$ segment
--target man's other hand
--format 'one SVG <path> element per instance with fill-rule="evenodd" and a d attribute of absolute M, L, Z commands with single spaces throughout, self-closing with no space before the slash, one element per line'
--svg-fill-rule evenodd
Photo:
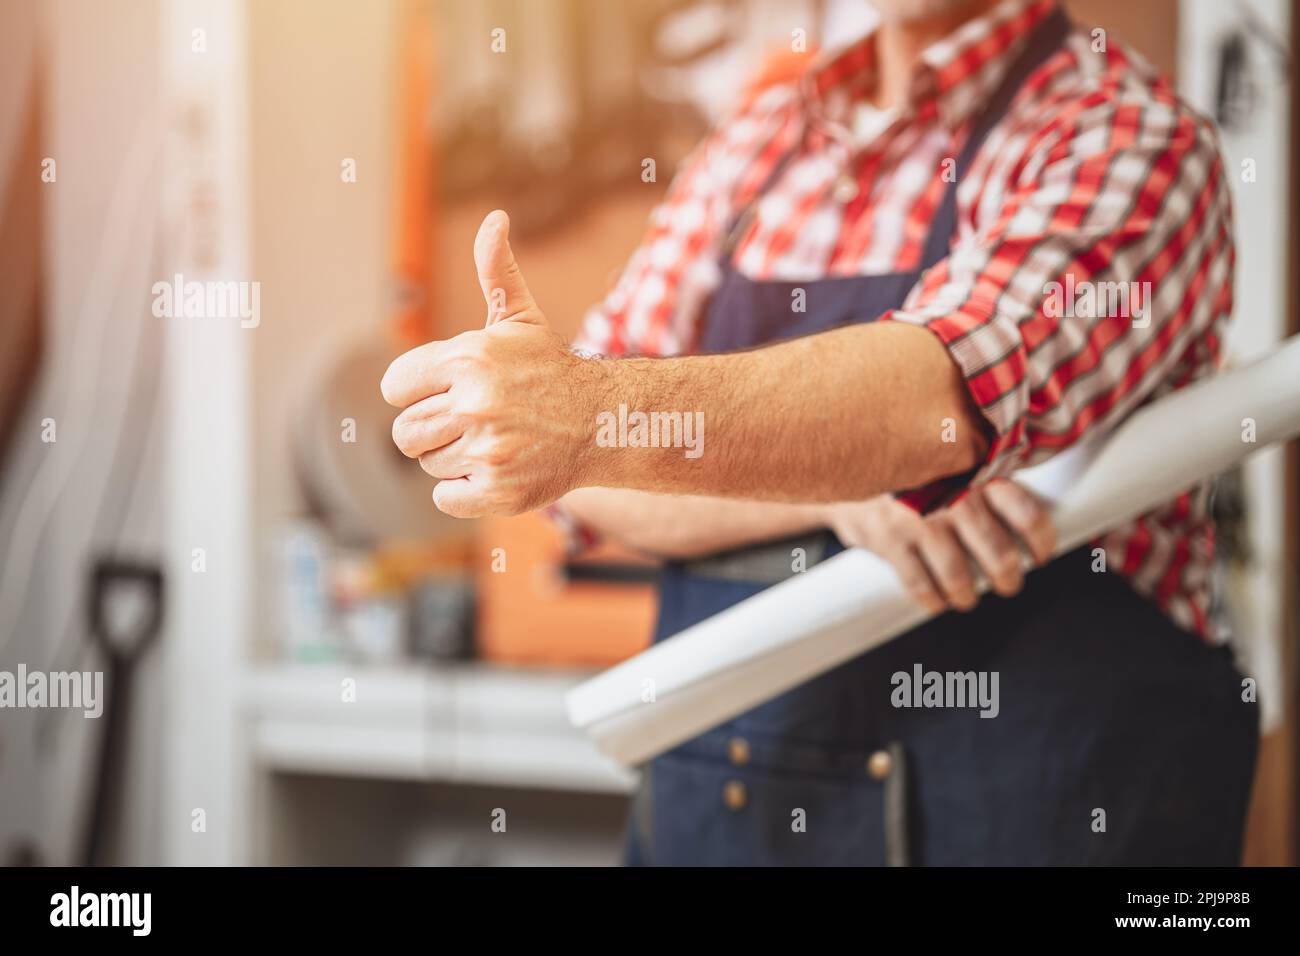
<path fill-rule="evenodd" d="M 1039 565 L 1051 558 L 1055 547 L 1055 530 L 1046 505 L 1014 481 L 999 478 L 972 489 L 958 502 L 924 517 L 885 494 L 866 501 L 828 505 L 828 524 L 846 546 L 860 546 L 888 559 L 914 600 L 936 613 L 950 607 L 969 611 L 977 602 L 975 569 L 982 573 L 996 593 L 1007 596 L 1017 593 L 1023 584 L 1022 547 Z"/>

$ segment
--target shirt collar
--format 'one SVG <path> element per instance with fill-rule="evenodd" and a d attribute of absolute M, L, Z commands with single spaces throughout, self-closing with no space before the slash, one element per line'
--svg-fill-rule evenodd
<path fill-rule="evenodd" d="M 1057 0 L 1007 0 L 923 50 L 913 76 L 911 91 L 899 111 L 905 114 L 934 115 L 953 133 L 957 132 L 995 89 L 1022 50 L 1027 37 L 1057 5 Z M 813 122 L 840 131 L 849 125 L 852 105 L 866 94 L 875 82 L 875 29 L 845 48 L 828 52 L 803 75 L 802 92 Z"/>

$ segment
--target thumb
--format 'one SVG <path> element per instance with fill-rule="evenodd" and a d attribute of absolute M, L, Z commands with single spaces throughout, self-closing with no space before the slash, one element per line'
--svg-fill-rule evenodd
<path fill-rule="evenodd" d="M 509 243 L 509 219 L 506 213 L 495 209 L 485 217 L 475 238 L 474 255 L 478 278 L 488 307 L 487 326 L 506 319 L 544 325 L 544 319 L 531 294 L 515 259 Z"/>

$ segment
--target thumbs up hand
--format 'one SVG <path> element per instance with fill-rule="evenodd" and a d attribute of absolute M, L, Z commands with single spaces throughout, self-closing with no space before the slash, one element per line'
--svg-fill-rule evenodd
<path fill-rule="evenodd" d="M 479 280 L 487 305 L 486 327 L 418 347 L 395 359 L 385 374 L 380 387 L 386 402 L 404 409 L 394 422 L 393 437 L 399 449 L 439 481 L 432 493 L 437 508 L 452 516 L 511 515 L 542 507 L 579 486 L 593 457 L 593 433 L 600 386 L 598 364 L 574 356 L 548 323 L 529 290 L 508 242 L 509 217 L 498 209 L 485 217 L 475 240 L 474 254 Z"/>

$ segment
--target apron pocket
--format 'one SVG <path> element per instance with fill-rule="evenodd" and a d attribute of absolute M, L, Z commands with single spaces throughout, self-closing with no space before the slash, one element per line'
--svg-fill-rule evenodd
<path fill-rule="evenodd" d="M 882 865 L 900 860 L 900 842 L 886 833 L 886 802 L 893 822 L 906 828 L 904 776 L 892 766 L 902 748 L 867 751 L 804 746 L 792 747 L 778 741 L 715 732 L 654 761 L 652 772 L 652 860 L 657 865 L 752 866 L 787 865 Z"/>

